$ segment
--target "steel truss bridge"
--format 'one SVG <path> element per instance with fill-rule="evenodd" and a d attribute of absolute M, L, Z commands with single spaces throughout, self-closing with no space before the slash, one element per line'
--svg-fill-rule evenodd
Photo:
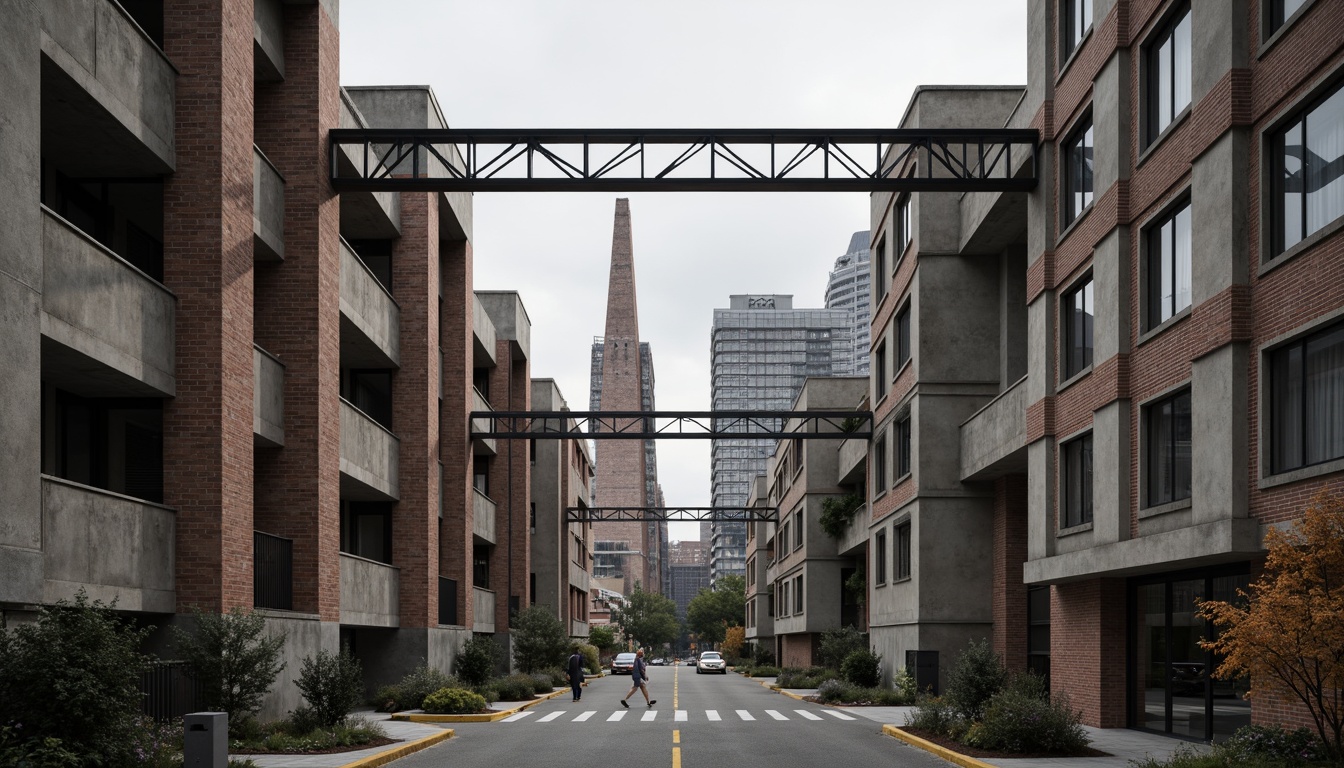
<path fill-rule="evenodd" d="M 641 507 L 606 507 L 596 508 L 572 507 L 565 510 L 565 523 L 630 522 L 778 522 L 778 507 L 674 507 L 647 508 Z M 610 554 L 608 551 L 594 554 Z"/>
<path fill-rule="evenodd" d="M 470 414 L 471 437 L 486 439 L 620 439 L 635 440 L 658 439 L 768 439 L 840 440 L 872 437 L 872 413 L 865 411 L 718 411 L 672 412 L 648 411 L 622 412 L 536 411 L 514 412 L 475 411 Z M 784 429 L 791 423 L 794 429 Z"/>
<path fill-rule="evenodd" d="M 331 181 L 335 190 L 470 192 L 499 191 L 779 191 L 924 192 L 1029 191 L 1037 185 L 1039 133 L 1033 129 L 479 129 L 360 129 L 331 129 Z"/>

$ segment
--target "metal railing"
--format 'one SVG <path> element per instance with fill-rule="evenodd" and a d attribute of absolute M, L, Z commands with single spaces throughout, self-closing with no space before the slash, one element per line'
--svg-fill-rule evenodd
<path fill-rule="evenodd" d="M 160 723 L 168 722 L 204 708 L 200 685 L 186 661 L 157 661 L 149 664 L 140 674 L 139 691 L 142 697 L 142 713 Z"/>
<path fill-rule="evenodd" d="M 254 607 L 292 611 L 293 603 L 293 540 L 258 531 L 254 531 Z"/>
<path fill-rule="evenodd" d="M 457 580 L 439 576 L 439 585 L 438 624 L 443 625 L 458 625 L 457 595 Z"/>

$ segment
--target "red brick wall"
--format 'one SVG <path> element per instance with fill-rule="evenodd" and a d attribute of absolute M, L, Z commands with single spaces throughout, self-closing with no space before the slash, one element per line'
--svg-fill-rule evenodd
<path fill-rule="evenodd" d="M 1010 670 L 1025 670 L 1027 665 L 1027 588 L 1022 579 L 1027 550 L 1027 479 L 1025 475 L 1009 475 L 995 480 L 994 487 L 992 563 L 993 573 L 992 611 L 993 621 L 992 647 Z"/>
<path fill-rule="evenodd" d="M 177 296 L 175 340 L 177 396 L 166 403 L 164 415 L 164 503 L 176 508 L 176 592 L 179 611 L 193 605 L 209 610 L 252 605 L 253 277 L 252 266 L 253 86 L 252 3 L 232 0 L 208 4 L 169 0 L 164 3 L 164 51 L 177 70 L 175 119 L 176 169 L 164 182 L 164 282 Z"/>
<path fill-rule="evenodd" d="M 472 451 L 467 424 L 472 405 L 472 347 L 474 297 L 472 289 L 473 253 L 469 241 L 439 243 L 440 267 L 443 285 L 438 339 L 443 353 L 443 399 L 439 430 L 440 439 L 439 450 L 443 465 L 444 512 L 439 543 L 439 573 L 457 581 L 458 599 L 457 614 L 459 623 L 467 627 L 473 625 L 472 579 L 472 534 L 473 526 Z"/>
<path fill-rule="evenodd" d="M 1051 598 L 1051 683 L 1053 692 L 1067 694 L 1073 707 L 1082 711 L 1084 723 L 1095 727 L 1122 727 L 1126 725 L 1125 711 L 1126 627 L 1126 593 L 1124 579 L 1099 579 L 1053 586 Z"/>

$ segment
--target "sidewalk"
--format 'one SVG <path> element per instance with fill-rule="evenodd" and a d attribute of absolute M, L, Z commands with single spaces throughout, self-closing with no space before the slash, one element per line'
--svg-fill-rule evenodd
<path fill-rule="evenodd" d="M 260 755 L 230 755 L 234 757 L 250 759 L 263 768 L 340 768 L 357 764 L 364 768 L 372 768 L 396 758 L 426 748 L 453 736 L 453 731 L 437 725 L 392 721 L 388 714 L 362 710 L 351 715 L 380 723 L 390 738 L 397 739 L 396 743 L 361 750 L 330 754 Z M 383 761 L 377 759 L 385 756 Z"/>
<path fill-rule="evenodd" d="M 1083 726 L 1091 740 L 1090 746 L 1110 755 L 1106 757 L 1074 758 L 987 758 L 970 759 L 970 765 L 980 764 L 1006 768 L 1025 768 L 1029 766 L 1045 766 L 1049 768 L 1127 768 L 1130 760 L 1150 756 L 1167 758 L 1180 746 L 1208 750 L 1208 746 L 1150 733 L 1127 729 L 1102 729 Z M 904 726 L 908 715 L 914 708 L 909 706 L 890 707 L 843 707 L 846 713 L 863 717 L 875 722 L 900 728 Z M 816 693 L 816 689 L 777 689 L 780 693 L 799 699 Z M 752 678 L 769 687 L 774 685 L 774 678 Z"/>

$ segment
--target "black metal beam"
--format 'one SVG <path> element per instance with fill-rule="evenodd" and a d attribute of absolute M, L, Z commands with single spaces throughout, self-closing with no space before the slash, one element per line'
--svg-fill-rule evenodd
<path fill-rule="evenodd" d="M 922 192 L 1027 191 L 1037 186 L 1039 133 L 1033 129 L 592 129 L 526 130 L 504 129 L 332 129 L 331 136 L 331 180 L 336 191 L 789 191 Z"/>
<path fill-rule="evenodd" d="M 516 412 L 475 411 L 470 414 L 471 434 L 473 438 L 496 439 L 706 439 L 742 438 L 755 439 L 776 439 L 781 438 L 839 440 L 872 437 L 872 413 L 865 411 L 772 411 L 622 412 L 538 411 Z M 783 425 L 793 422 L 796 429 L 786 431 Z"/>
<path fill-rule="evenodd" d="M 565 510 L 565 523 L 638 522 L 778 522 L 778 507 L 602 507 L 598 508 L 570 507 Z M 618 553 L 595 551 L 594 555 Z"/>

